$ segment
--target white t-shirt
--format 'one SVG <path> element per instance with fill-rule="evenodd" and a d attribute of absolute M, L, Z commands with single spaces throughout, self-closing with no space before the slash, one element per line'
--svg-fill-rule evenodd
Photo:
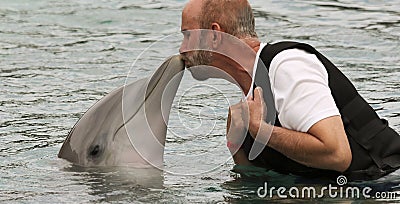
<path fill-rule="evenodd" d="M 277 111 L 279 120 L 281 124 L 285 128 L 302 132 L 307 132 L 312 125 L 323 119 L 333 116 L 340 115 L 335 103 L 328 84 L 328 73 L 323 65 L 314 54 L 310 54 L 302 50 L 296 49 L 290 49 L 281 52 L 275 56 L 271 63 L 269 71 L 269 76 L 271 84 L 271 88 L 274 95 L 275 106 Z M 253 71 L 253 85 L 254 83 L 254 73 L 256 73 L 256 66 Z M 259 57 L 260 52 L 257 53 L 256 63 Z M 253 93 L 253 86 L 249 92 Z M 260 50 L 266 45 L 263 43 Z"/>

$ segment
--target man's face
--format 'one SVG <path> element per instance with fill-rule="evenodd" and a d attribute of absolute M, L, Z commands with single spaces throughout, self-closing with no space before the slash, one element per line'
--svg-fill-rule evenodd
<path fill-rule="evenodd" d="M 182 32 L 184 37 L 180 50 L 180 52 L 185 62 L 186 67 L 189 68 L 194 66 L 205 65 L 210 65 L 211 63 L 212 56 L 212 52 L 203 50 L 200 50 L 205 46 L 200 44 L 206 42 L 202 42 L 201 31 L 197 30 L 195 31 L 191 31 L 187 30 Z"/>
<path fill-rule="evenodd" d="M 184 37 L 180 48 L 180 52 L 185 62 L 186 67 L 189 68 L 194 66 L 203 65 L 210 65 L 211 61 L 212 53 L 202 50 L 197 50 L 204 46 L 201 45 L 201 32 L 196 29 L 200 29 L 199 21 L 201 13 L 201 1 L 190 1 L 183 10 L 182 15 L 182 21 L 181 30 Z"/>

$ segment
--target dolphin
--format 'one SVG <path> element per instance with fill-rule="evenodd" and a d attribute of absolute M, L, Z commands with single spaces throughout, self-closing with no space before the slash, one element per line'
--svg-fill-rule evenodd
<path fill-rule="evenodd" d="M 185 66 L 183 61 L 178 54 L 167 59 L 155 72 L 151 77 L 142 79 L 118 88 L 108 94 L 92 106 L 78 121 L 69 133 L 62 146 L 57 156 L 71 162 L 76 165 L 85 167 L 108 166 L 126 166 L 140 168 L 161 168 L 163 164 L 163 157 L 167 127 L 170 110 L 179 85 L 182 78 Z"/>

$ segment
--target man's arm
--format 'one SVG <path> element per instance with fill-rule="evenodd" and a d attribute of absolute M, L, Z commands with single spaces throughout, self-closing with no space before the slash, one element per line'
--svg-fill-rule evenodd
<path fill-rule="evenodd" d="M 307 166 L 316 168 L 334 170 L 341 172 L 344 172 L 350 165 L 352 158 L 350 147 L 339 116 L 334 116 L 332 117 L 321 120 L 311 127 L 308 133 L 299 132 L 279 127 L 273 127 L 272 134 L 268 143 L 268 146 L 280 152 L 295 161 Z M 269 124 L 263 123 L 262 126 L 270 126 Z M 264 127 L 261 129 L 270 128 L 272 127 Z M 258 136 L 262 136 L 262 131 Z"/>
<path fill-rule="evenodd" d="M 342 121 L 340 116 L 334 116 L 326 118 L 314 124 L 307 133 L 299 132 L 279 127 L 272 126 L 262 120 L 265 114 L 266 108 L 263 99 L 261 88 L 256 88 L 254 99 L 248 99 L 248 103 L 250 114 L 250 119 L 249 130 L 251 135 L 255 138 L 260 141 L 267 141 L 268 146 L 280 152 L 293 160 L 310 167 L 333 170 L 344 172 L 350 165 L 352 158 L 351 150 L 349 144 L 346 133 L 345 133 Z"/>

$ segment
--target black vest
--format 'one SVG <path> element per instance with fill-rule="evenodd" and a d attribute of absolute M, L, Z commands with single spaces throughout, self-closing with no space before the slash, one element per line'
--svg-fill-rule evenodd
<path fill-rule="evenodd" d="M 272 60 L 278 53 L 284 50 L 296 48 L 316 55 L 326 68 L 329 79 L 329 86 L 338 109 L 339 109 L 350 145 L 352 154 L 352 161 L 350 166 L 344 173 L 328 170 L 319 169 L 308 167 L 294 161 L 277 151 L 266 146 L 260 155 L 251 161 L 254 165 L 274 170 L 281 173 L 290 173 L 303 176 L 312 177 L 324 177 L 329 179 L 333 179 L 342 174 L 346 176 L 349 180 L 370 180 L 379 178 L 392 172 L 400 167 L 400 138 L 399 134 L 389 127 L 386 120 L 380 119 L 372 107 L 361 97 L 347 77 L 332 63 L 312 46 L 306 44 L 294 42 L 282 42 L 274 44 L 269 44 L 261 51 L 260 58 L 268 70 Z M 241 148 L 249 155 L 250 150 L 254 142 L 253 138 L 248 134 Z M 277 116 L 275 120 L 275 126 L 281 126 Z M 265 100 L 272 101 L 265 97 Z"/>

